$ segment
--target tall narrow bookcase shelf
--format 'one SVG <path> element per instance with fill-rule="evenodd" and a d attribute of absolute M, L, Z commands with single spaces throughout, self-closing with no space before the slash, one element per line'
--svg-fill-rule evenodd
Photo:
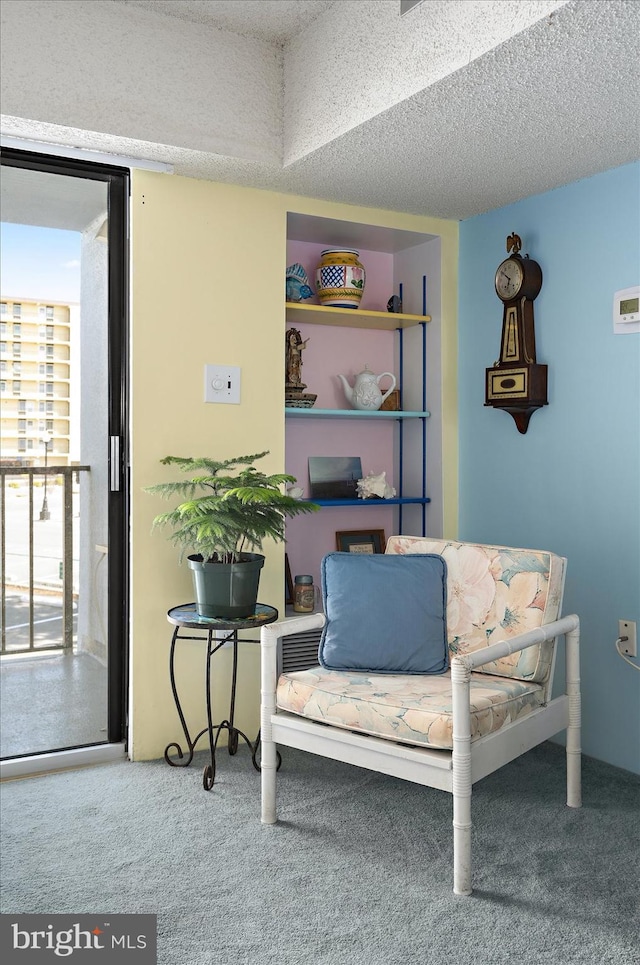
<path fill-rule="evenodd" d="M 424 428 L 426 419 L 430 416 L 429 411 L 385 410 L 372 411 L 297 407 L 285 407 L 286 419 L 322 420 L 320 419 L 383 421 L 396 420 L 399 424 L 399 496 L 388 499 L 357 499 L 314 500 L 318 505 L 326 507 L 366 507 L 395 505 L 399 507 L 401 523 L 402 505 L 414 504 L 423 505 L 423 531 L 424 527 L 424 508 L 430 501 L 425 489 L 425 476 L 423 471 L 422 495 L 409 497 L 403 496 L 403 440 L 402 425 L 406 419 L 422 419 L 423 430 L 422 445 L 422 461 L 424 466 L 426 451 Z M 431 316 L 326 307 L 301 303 L 286 303 L 287 324 L 307 322 L 311 324 L 391 331 L 397 331 L 402 345 L 404 329 L 423 325 L 423 356 L 424 352 L 424 326 Z M 424 365 L 423 361 L 423 395 L 424 399 Z"/>
<path fill-rule="evenodd" d="M 286 302 L 286 313 L 287 323 L 308 323 L 312 324 L 392 331 L 399 328 L 406 328 L 431 320 L 429 315 L 418 315 L 377 311 L 364 311 L 360 309 L 352 309 L 325 307 L 313 304 Z"/>
<path fill-rule="evenodd" d="M 350 410 L 315 408 L 285 407 L 285 414 L 287 418 L 324 419 L 354 419 L 377 420 L 399 420 L 404 419 L 427 418 L 431 415 L 428 411 L 418 411 L 392 410 L 376 411 Z"/>
<path fill-rule="evenodd" d="M 360 454 L 365 472 L 385 466 L 388 480 L 397 492 L 391 499 L 364 499 L 354 498 L 314 500 L 323 508 L 319 514 L 290 524 L 289 556 L 295 572 L 317 574 L 320 558 L 334 549 L 334 531 L 356 530 L 360 526 L 379 525 L 396 533 L 426 534 L 426 510 L 431 501 L 427 488 L 427 428 L 429 420 L 438 422 L 433 434 L 436 460 L 439 456 L 439 381 L 433 380 L 433 416 L 427 405 L 427 371 L 435 370 L 436 359 L 428 360 L 427 343 L 439 341 L 439 329 L 427 337 L 431 316 L 426 312 L 428 303 L 438 324 L 441 268 L 440 240 L 437 235 L 370 223 L 361 223 L 291 211 L 287 215 L 287 265 L 301 263 L 311 280 L 323 248 L 357 248 L 367 271 L 367 286 L 363 301 L 374 308 L 340 308 L 318 305 L 314 296 L 305 302 L 285 301 L 286 328 L 301 328 L 303 338 L 312 337 L 308 372 L 311 392 L 324 382 L 323 393 L 312 408 L 285 405 L 284 414 L 287 427 L 288 465 L 297 479 L 304 480 L 309 455 Z M 393 370 L 400 393 L 401 410 L 363 411 L 351 408 L 336 387 L 336 371 L 357 373 L 367 360 L 378 371 Z M 408 311 L 396 313 L 385 311 L 390 292 L 395 292 Z M 439 511 L 439 491 L 435 491 L 434 502 Z M 320 408 L 332 404 L 339 408 Z"/>

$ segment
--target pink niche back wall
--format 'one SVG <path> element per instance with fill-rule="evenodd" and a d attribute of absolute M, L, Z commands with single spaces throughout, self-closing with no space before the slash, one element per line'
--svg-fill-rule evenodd
<path fill-rule="evenodd" d="M 396 333 L 308 324 L 295 324 L 304 339 L 308 339 L 302 358 L 302 378 L 307 387 L 305 391 L 318 395 L 314 408 L 351 409 L 337 374 L 343 374 L 352 386 L 355 376 L 367 365 L 373 373 L 392 372 L 397 380 Z M 394 472 L 394 420 L 307 419 L 303 417 L 286 419 L 286 469 L 294 476 L 309 499 L 308 456 L 357 456 L 361 457 L 363 474 L 385 471 L 387 480 L 397 488 Z M 386 538 L 393 533 L 395 514 L 394 507 L 369 505 L 364 502 L 356 507 L 322 507 L 317 513 L 287 522 L 287 551 L 292 575 L 310 573 L 319 586 L 321 558 L 327 553 L 336 550 L 336 531 L 383 530 Z M 366 281 L 361 308 L 385 312 L 387 302 L 392 293 L 392 255 L 360 250 L 360 260 L 366 269 Z M 290 241 L 287 248 L 287 265 L 300 262 L 307 272 L 311 286 L 315 288 L 315 269 L 323 249 L 332 246 L 330 238 L 324 245 Z M 383 391 L 390 386 L 390 379 L 384 378 L 379 385 Z M 308 302 L 317 303 L 315 296 Z"/>

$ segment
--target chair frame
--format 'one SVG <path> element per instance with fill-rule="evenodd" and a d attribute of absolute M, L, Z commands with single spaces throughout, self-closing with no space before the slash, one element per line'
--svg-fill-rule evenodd
<path fill-rule="evenodd" d="M 292 747 L 448 792 L 453 795 L 453 892 L 459 895 L 470 895 L 472 890 L 471 847 L 471 796 L 473 784 L 566 728 L 567 805 L 575 809 L 581 807 L 581 783 L 579 639 L 579 618 L 574 614 L 501 642 L 451 659 L 453 742 L 452 751 L 397 743 L 390 740 L 355 732 L 278 710 L 276 706 L 277 666 L 278 648 L 284 646 L 289 635 L 322 628 L 325 622 L 324 614 L 314 614 L 273 623 L 261 629 L 261 742 L 262 823 L 273 824 L 277 822 L 276 795 L 277 745 Z M 471 741 L 470 681 L 473 673 L 491 661 L 561 636 L 565 638 L 566 684 L 565 693 L 493 733 Z"/>

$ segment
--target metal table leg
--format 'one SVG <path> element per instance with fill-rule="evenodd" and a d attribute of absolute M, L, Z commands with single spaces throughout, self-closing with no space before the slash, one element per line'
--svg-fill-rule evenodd
<path fill-rule="evenodd" d="M 176 642 L 179 637 L 179 627 L 176 627 L 173 633 L 170 651 L 170 681 L 175 704 L 180 720 L 186 742 L 189 749 L 188 759 L 183 760 L 184 754 L 180 745 L 176 742 L 169 743 L 164 751 L 164 760 L 171 766 L 177 766 L 184 767 L 189 766 L 193 758 L 195 746 L 205 730 L 201 731 L 194 740 L 191 739 L 179 698 L 175 678 L 175 650 Z M 172 749 L 177 752 L 179 760 L 174 760 L 169 756 Z"/>
<path fill-rule="evenodd" d="M 234 723 L 237 680 L 238 658 L 238 631 L 233 631 L 221 641 L 217 641 L 216 646 L 212 648 L 212 631 L 209 631 L 209 637 L 207 649 L 207 669 L 206 673 L 207 703 L 207 717 L 211 756 L 211 763 L 205 766 L 203 773 L 203 786 L 205 790 L 210 790 L 213 786 L 215 779 L 215 756 L 218 741 L 222 730 L 227 730 L 228 736 L 228 751 L 230 755 L 236 755 L 239 737 L 243 739 L 247 744 L 252 752 L 253 761 L 254 745 L 247 735 L 236 727 Z M 229 718 L 216 725 L 212 724 L 211 693 L 211 659 L 214 653 L 227 642 L 231 642 L 233 648 L 231 688 Z"/>

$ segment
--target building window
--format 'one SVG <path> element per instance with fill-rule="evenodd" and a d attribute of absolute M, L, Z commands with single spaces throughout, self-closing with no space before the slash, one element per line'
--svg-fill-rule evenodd
<path fill-rule="evenodd" d="M 54 319 L 54 307 L 52 306 L 46 306 L 46 318 L 52 320 Z"/>
<path fill-rule="evenodd" d="M 26 439 L 22 438 L 18 439 L 18 451 L 21 452 L 25 452 L 26 450 Z"/>
<path fill-rule="evenodd" d="M 0 305 L 0 314 L 2 315 L 6 315 L 7 313 L 7 303 L 5 302 L 1 302 Z"/>
<path fill-rule="evenodd" d="M 52 401 L 47 401 L 46 404 L 46 410 L 45 410 L 47 414 L 53 414 L 54 410 Z"/>
<path fill-rule="evenodd" d="M 46 385 L 46 395 L 50 397 L 53 397 L 54 391 L 54 386 L 52 382 L 47 382 Z"/>
<path fill-rule="evenodd" d="M 52 345 L 47 345 L 46 348 L 46 357 L 49 358 L 53 358 L 54 356 L 54 346 Z"/>
<path fill-rule="evenodd" d="M 22 309 L 21 303 L 13 303 L 13 318 L 21 318 L 21 307 Z M 15 324 L 14 326 L 14 335 L 15 333 Z"/>
<path fill-rule="evenodd" d="M 34 443 L 32 439 L 28 439 L 27 442 L 27 449 L 32 450 L 34 447 Z"/>
<path fill-rule="evenodd" d="M 21 372 L 21 362 L 18 362 L 14 361 L 13 364 L 13 375 L 16 376 L 20 376 Z"/>
<path fill-rule="evenodd" d="M 18 422 L 18 431 L 23 433 L 27 432 L 26 431 L 27 424 L 25 419 L 19 419 Z"/>
<path fill-rule="evenodd" d="M 7 323 L 5 322 L 0 322 L 0 335 L 4 337 L 7 335 Z"/>
<path fill-rule="evenodd" d="M 54 368 L 53 363 L 47 363 L 46 366 L 46 373 L 47 377 L 53 378 L 54 372 Z"/>
<path fill-rule="evenodd" d="M 21 393 L 21 384 L 20 380 L 14 380 L 13 383 L 13 395 L 20 395 Z"/>
<path fill-rule="evenodd" d="M 5 380 L 0 380 L 0 393 L 3 394 L 6 392 L 7 384 Z"/>
<path fill-rule="evenodd" d="M 21 413 L 26 413 L 27 409 L 26 399 L 20 399 L 18 402 L 18 412 Z"/>
<path fill-rule="evenodd" d="M 46 339 L 49 341 L 53 340 L 54 336 L 54 326 L 52 325 L 47 325 L 46 328 Z"/>
<path fill-rule="evenodd" d="M 0 354 L 6 354 L 7 350 L 7 342 L 5 341 L 0 341 Z"/>
<path fill-rule="evenodd" d="M 21 347 L 22 347 L 20 342 L 14 342 L 13 345 L 13 354 L 14 358 L 17 357 L 21 357 Z"/>
<path fill-rule="evenodd" d="M 6 361 L 2 360 L 0 362 L 0 372 L 4 374 L 6 373 L 7 369 L 7 365 Z"/>
<path fill-rule="evenodd" d="M 54 423 L 52 419 L 48 419 L 47 421 L 46 419 L 46 431 L 52 433 L 53 433 L 54 427 Z"/>

